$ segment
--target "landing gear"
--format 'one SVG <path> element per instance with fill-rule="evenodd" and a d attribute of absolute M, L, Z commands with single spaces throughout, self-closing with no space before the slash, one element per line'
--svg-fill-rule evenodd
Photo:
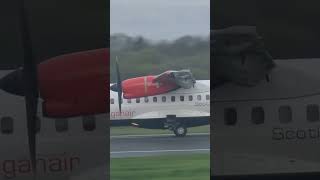
<path fill-rule="evenodd" d="M 165 123 L 164 124 L 164 128 L 168 129 L 174 132 L 174 134 L 178 137 L 182 137 L 186 136 L 187 132 L 187 128 L 184 125 L 182 121 L 178 121 L 175 116 L 176 115 L 168 115 Z"/>
<path fill-rule="evenodd" d="M 182 137 L 186 136 L 187 132 L 187 128 L 183 126 L 179 126 L 177 127 L 173 130 L 175 135 L 178 137 Z"/>

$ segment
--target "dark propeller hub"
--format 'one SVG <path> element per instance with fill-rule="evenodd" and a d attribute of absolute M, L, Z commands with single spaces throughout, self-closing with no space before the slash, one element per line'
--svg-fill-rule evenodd
<path fill-rule="evenodd" d="M 115 92 L 118 92 L 118 88 L 117 84 L 112 84 L 114 85 L 111 85 L 110 89 Z"/>
<path fill-rule="evenodd" d="M 8 74 L 0 80 L 0 89 L 1 89 L 11 94 L 22 96 L 24 96 L 25 92 L 24 94 L 23 82 L 24 82 L 22 73 L 23 75 L 22 69 L 18 69 L 18 70 L 12 72 Z"/>

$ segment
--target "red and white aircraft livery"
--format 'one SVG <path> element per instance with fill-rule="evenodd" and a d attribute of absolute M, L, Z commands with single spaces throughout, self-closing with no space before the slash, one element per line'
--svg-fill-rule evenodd
<path fill-rule="evenodd" d="M 102 179 L 107 177 L 107 165 L 108 161 L 107 148 L 91 148 L 100 144 L 105 147 L 108 142 L 106 138 L 108 129 L 108 111 L 107 96 L 108 88 L 105 83 L 109 81 L 109 51 L 107 48 L 78 52 L 64 55 L 52 58 L 37 65 L 38 73 L 39 105 L 37 109 L 36 146 L 36 153 L 35 160 L 37 168 L 36 175 L 39 179 Z M 29 154 L 28 147 L 30 140 L 28 143 L 25 101 L 24 97 L 26 93 L 24 81 L 25 75 L 22 69 L 12 71 L 1 71 L 0 88 L 5 91 L 0 91 L 0 140 L 3 146 L 0 151 L 0 179 L 19 179 L 24 180 L 29 179 L 33 179 L 33 174 L 32 159 Z"/>

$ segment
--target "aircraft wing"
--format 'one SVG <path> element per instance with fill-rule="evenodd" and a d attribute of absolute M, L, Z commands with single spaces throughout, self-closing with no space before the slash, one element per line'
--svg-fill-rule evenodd
<path fill-rule="evenodd" d="M 153 83 L 165 84 L 169 82 L 172 83 L 172 82 L 179 86 L 180 87 L 187 89 L 193 87 L 196 82 L 196 81 L 193 75 L 190 70 L 183 70 L 177 71 L 169 70 L 171 71 L 167 71 L 155 77 L 155 78 L 153 81 Z"/>
<path fill-rule="evenodd" d="M 212 32 L 213 41 L 211 52 L 213 55 L 213 62 L 214 84 L 216 84 L 222 81 L 231 81 L 240 85 L 253 86 L 260 82 L 263 79 L 265 79 L 266 75 L 270 72 L 275 65 L 273 59 L 269 53 L 264 46 L 262 39 L 258 34 L 255 27 L 251 26 L 234 26 L 229 28 L 214 30 Z"/>

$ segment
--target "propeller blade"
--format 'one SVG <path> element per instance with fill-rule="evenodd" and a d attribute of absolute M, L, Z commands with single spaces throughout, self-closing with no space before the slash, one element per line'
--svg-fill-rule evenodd
<path fill-rule="evenodd" d="M 122 83 L 121 79 L 119 66 L 118 62 L 118 58 L 116 58 L 116 65 L 117 81 L 118 98 L 119 110 L 121 114 L 122 95 Z"/>
<path fill-rule="evenodd" d="M 23 46 L 24 59 L 23 68 L 22 73 L 23 71 L 23 76 L 25 84 L 24 83 L 25 93 L 26 112 L 27 122 L 27 130 L 28 134 L 29 150 L 34 176 L 35 178 L 36 172 L 36 123 L 37 113 L 38 97 L 37 74 L 37 66 L 33 56 L 31 39 L 28 24 L 26 9 L 24 0 L 20 0 L 20 28 Z"/>

